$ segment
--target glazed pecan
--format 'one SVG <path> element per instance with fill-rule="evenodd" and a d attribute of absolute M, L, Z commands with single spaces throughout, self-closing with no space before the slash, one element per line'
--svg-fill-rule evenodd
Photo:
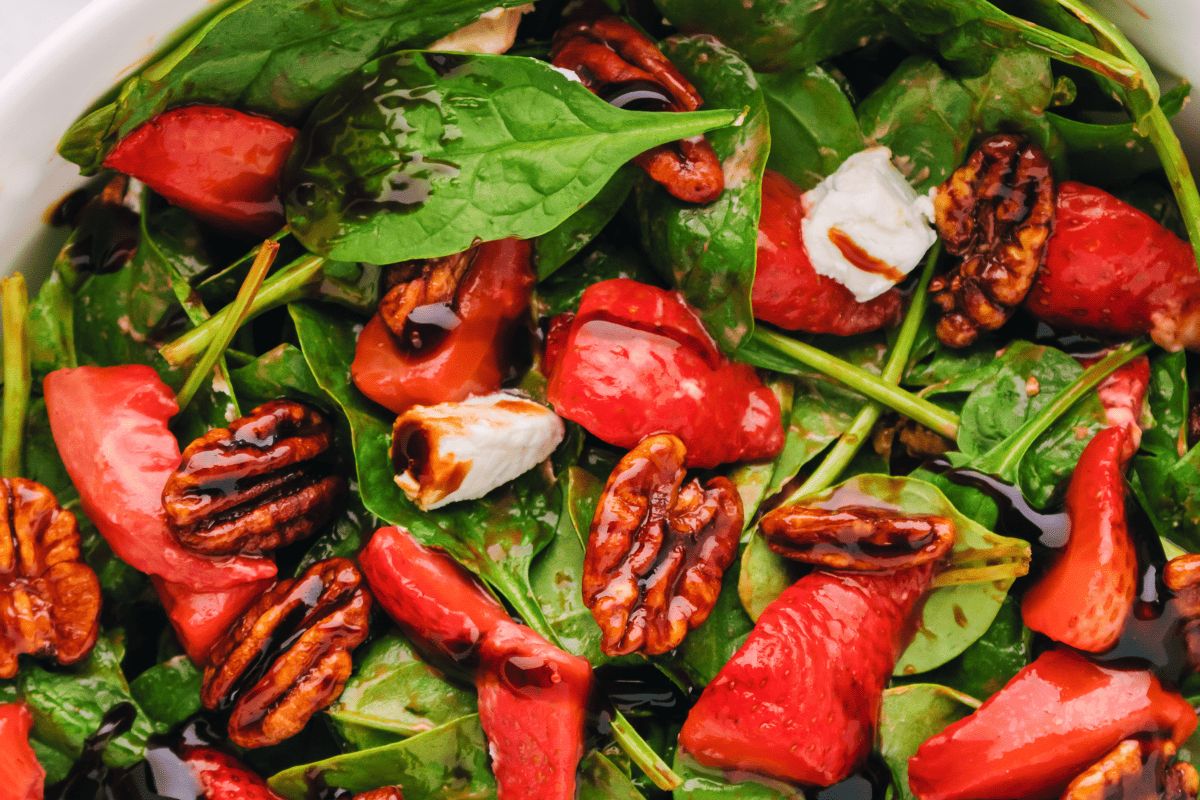
<path fill-rule="evenodd" d="M 761 519 L 759 527 L 772 551 L 787 558 L 832 569 L 863 571 L 887 571 L 916 566 L 938 560 L 948 553 L 953 545 L 956 531 L 953 522 L 947 518 L 928 515 L 907 515 L 900 512 L 868 506 L 845 506 L 834 510 L 796 505 L 786 505 L 775 509 Z"/>
<path fill-rule="evenodd" d="M 1164 584 L 1173 595 L 1172 601 L 1182 620 L 1182 633 L 1186 644 L 1188 661 L 1193 670 L 1200 671 L 1200 554 L 1184 554 L 1170 560 L 1166 565 L 1163 572 Z"/>
<path fill-rule="evenodd" d="M 556 33 L 552 50 L 553 65 L 574 71 L 589 90 L 617 107 L 651 111 L 694 111 L 703 104 L 699 93 L 650 40 L 635 27 L 615 16 L 607 16 L 592 20 L 568 23 Z M 686 202 L 705 203 L 715 200 L 724 189 L 724 175 L 720 160 L 704 136 L 655 147 L 638 156 L 634 161 L 675 197 Z"/>
<path fill-rule="evenodd" d="M 475 259 L 477 248 L 440 258 L 405 262 L 388 267 L 384 275 L 385 293 L 378 307 L 380 316 L 394 336 L 411 350 L 418 351 L 438 344 L 432 339 L 457 326 L 458 320 L 454 307 L 458 286 Z"/>
<path fill-rule="evenodd" d="M 1054 213 L 1054 186 L 1049 160 L 1038 147 L 1017 136 L 1005 134 L 987 138 L 964 164 L 939 188 L 934 201 L 937 228 L 948 252 L 963 259 L 948 274 L 936 277 L 929 287 L 934 301 L 944 313 L 937 326 L 938 339 L 950 347 L 963 347 L 973 342 L 981 330 L 995 330 L 1002 326 L 1027 295 L 1044 258 Z"/>
<path fill-rule="evenodd" d="M 743 522 L 743 509 L 739 495 L 730 480 L 716 476 L 703 485 L 696 478 L 685 483 L 685 445 L 670 433 L 648 436 L 620 460 L 610 476 L 595 513 L 586 550 L 582 587 L 584 600 L 602 630 L 602 651 L 613 656 L 639 651 L 661 655 L 679 645 L 686 635 L 708 617 L 720 591 L 722 576 L 735 557 Z"/>
<path fill-rule="evenodd" d="M 228 726 L 229 739 L 241 747 L 252 748 L 278 743 L 298 733 L 315 713 L 329 706 L 340 694 L 352 670 L 351 651 L 367 638 L 371 600 L 357 567 L 347 559 L 335 558 L 316 563 L 299 578 L 279 581 L 245 612 L 236 625 L 215 645 L 204 672 L 201 699 L 208 709 L 231 709 Z"/>
<path fill-rule="evenodd" d="M 404 800 L 402 790 L 396 786 L 391 787 L 384 787 L 371 790 L 354 795 L 352 800 Z"/>
<path fill-rule="evenodd" d="M 168 480 L 163 492 L 163 504 L 170 524 L 181 544 L 195 551 L 215 556 L 272 550 L 308 536 L 329 520 L 346 488 L 342 477 L 330 474 L 318 459 L 332 446 L 332 428 L 321 413 L 302 403 L 282 400 L 265 403 L 225 428 L 212 430 L 191 443 L 183 452 L 181 464 Z"/>
<path fill-rule="evenodd" d="M 1063 794 L 1061 800 L 1104 800 L 1111 797 L 1163 800 L 1195 800 L 1200 789 L 1200 776 L 1190 763 L 1175 760 L 1176 748 L 1172 742 L 1141 741 L 1129 739 L 1124 741 L 1072 781 Z"/>
<path fill-rule="evenodd" d="M 74 514 L 61 508 L 52 492 L 40 483 L 20 478 L 0 478 L 0 503 L 5 511 L 0 521 L 0 678 L 12 678 L 18 671 L 18 656 L 24 654 L 51 657 L 61 665 L 76 663 L 88 654 L 96 641 L 102 593 L 95 572 L 81 560 L 79 531 Z"/>

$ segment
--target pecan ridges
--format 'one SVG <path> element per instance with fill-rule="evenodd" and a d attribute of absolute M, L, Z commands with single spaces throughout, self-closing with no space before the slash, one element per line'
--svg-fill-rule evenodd
<path fill-rule="evenodd" d="M 722 576 L 736 555 L 743 519 L 742 502 L 733 484 L 724 477 L 713 478 L 703 485 L 696 478 L 684 483 L 686 449 L 681 440 L 671 434 L 658 434 L 644 439 L 617 464 L 608 481 L 593 518 L 586 551 L 582 584 L 583 598 L 602 631 L 601 647 L 607 655 L 622 655 L 638 651 L 660 655 L 678 646 L 689 632 L 708 618 L 720 591 Z"/>
<path fill-rule="evenodd" d="M 19 654 L 53 657 L 61 665 L 76 663 L 90 652 L 98 633 L 101 592 L 94 570 L 81 561 L 79 528 L 74 514 L 60 508 L 54 494 L 42 484 L 19 478 L 0 479 L 0 506 L 5 511 L 0 521 L 0 678 L 12 678 L 17 672 Z"/>
<path fill-rule="evenodd" d="M 944 314 L 937 324 L 937 336 L 947 346 L 964 347 L 975 341 L 981 330 L 996 330 L 1004 324 L 1027 295 L 1043 261 L 1053 221 L 1055 193 L 1050 162 L 1041 149 L 1016 135 L 1002 134 L 986 139 L 963 166 L 954 172 L 939 189 L 934 200 L 937 228 L 948 252 L 962 259 L 947 275 L 936 277 L 930 285 L 931 298 Z"/>
<path fill-rule="evenodd" d="M 352 669 L 351 651 L 367 638 L 371 600 L 356 566 L 348 559 L 334 558 L 316 563 L 297 579 L 280 581 L 249 608 L 226 636 L 215 645 L 204 673 L 201 698 L 207 709 L 230 709 L 228 732 L 230 740 L 241 747 L 252 748 L 276 744 L 298 733 L 317 712 L 329 706 L 340 695 Z"/>
<path fill-rule="evenodd" d="M 180 466 L 167 481 L 162 500 L 170 524 L 180 543 L 192 550 L 213 556 L 270 551 L 310 535 L 331 518 L 346 486 L 342 477 L 329 474 L 319 460 L 332 445 L 332 428 L 323 415 L 305 404 L 281 400 L 261 405 L 226 428 L 214 429 L 194 441 L 184 450 Z"/>
<path fill-rule="evenodd" d="M 381 318 L 401 344 L 413 351 L 419 351 L 437 345 L 436 341 L 430 341 L 431 329 L 443 334 L 457 323 L 456 313 L 453 307 L 459 286 L 478 253 L 476 247 L 462 252 L 439 258 L 401 263 L 390 267 L 385 274 L 385 293 L 380 302 L 378 309 Z M 417 319 L 416 309 L 421 309 L 429 319 Z"/>
<path fill-rule="evenodd" d="M 951 550 L 955 537 L 955 525 L 949 518 L 930 515 L 912 515 L 869 506 L 844 506 L 835 510 L 797 505 L 786 505 L 773 510 L 760 520 L 759 527 L 771 550 L 789 559 L 837 570 L 868 571 L 890 571 L 926 564 L 942 558 Z"/>

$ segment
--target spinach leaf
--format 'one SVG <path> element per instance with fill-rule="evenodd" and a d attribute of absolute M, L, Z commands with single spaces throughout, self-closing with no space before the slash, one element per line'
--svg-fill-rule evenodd
<path fill-rule="evenodd" d="M 231 379 L 238 396 L 243 398 L 249 407 L 283 397 L 313 401 L 319 404 L 327 403 L 327 396 L 318 384 L 300 350 L 293 345 L 284 342 L 250 362 L 231 371 Z"/>
<path fill-rule="evenodd" d="M 723 577 L 720 594 L 707 620 L 689 634 L 680 647 L 678 653 L 681 665 L 696 685 L 704 685 L 710 682 L 741 646 L 753 628 L 754 623 L 742 607 L 738 592 L 738 582 L 741 571 L 739 560 L 735 560 Z"/>
<path fill-rule="evenodd" d="M 604 237 L 548 279 L 538 285 L 533 305 L 536 317 L 540 319 L 576 310 L 585 290 L 594 283 L 615 278 L 629 278 L 651 284 L 659 283 L 658 277 L 646 262 L 640 250 L 614 237 Z"/>
<path fill-rule="evenodd" d="M 440 54 L 404 51 L 371 62 L 320 101 L 304 129 L 284 183 L 289 222 L 297 238 L 312 251 L 334 259 L 379 264 L 458 253 L 476 242 L 510 237 L 533 238 L 554 229 L 600 192 L 623 163 L 653 146 L 731 124 L 737 111 L 677 113 L 634 112 L 615 108 L 546 63 L 524 57 Z"/>
<path fill-rule="evenodd" d="M 35 390 L 40 391 L 41 382 L 45 375 L 57 369 L 77 366 L 73 306 L 74 298 L 61 273 L 55 268 L 42 285 L 30 305 L 28 320 L 28 335 L 31 369 Z"/>
<path fill-rule="evenodd" d="M 422 660 L 407 639 L 397 634 L 389 634 L 372 642 L 356 659 L 355 670 L 340 697 L 327 712 L 339 734 L 353 749 L 360 750 L 387 744 L 428 731 L 453 720 L 475 713 L 477 701 L 473 692 L 447 680 L 441 672 Z"/>
<path fill-rule="evenodd" d="M 682 750 L 676 750 L 673 768 L 684 780 L 684 784 L 673 792 L 673 800 L 804 800 L 805 794 L 800 788 L 766 778 L 750 777 L 739 780 L 719 769 L 714 769 L 701 765 Z"/>
<path fill-rule="evenodd" d="M 103 716 L 115 706 L 124 703 L 137 704 L 121 670 L 124 647 L 121 633 L 117 631 L 100 637 L 88 658 L 73 667 L 50 670 L 36 663 L 24 664 L 16 684 L 19 698 L 28 705 L 34 718 L 34 736 L 45 746 L 72 760 L 80 756 L 85 739 L 100 727 Z M 147 739 L 154 731 L 150 718 L 139 708 L 132 730 L 110 742 L 104 753 L 104 761 L 111 766 L 130 766 L 143 758 Z"/>
<path fill-rule="evenodd" d="M 80 165 L 85 174 L 94 173 L 117 142 L 137 127 L 170 107 L 194 103 L 212 103 L 261 113 L 286 122 L 298 122 L 306 109 L 346 77 L 378 54 L 402 47 L 423 46 L 474 20 L 492 8 L 518 6 L 526 0 L 441 0 L 433 5 L 419 0 L 311 0 L 302 4 L 289 0 L 237 0 L 225 4 L 190 35 L 116 89 L 108 99 L 75 122 L 59 144 L 59 154 Z"/>
<path fill-rule="evenodd" d="M 616 215 L 632 190 L 638 175 L 638 168 L 632 164 L 626 164 L 618 170 L 599 193 L 555 228 L 537 238 L 534 243 L 536 268 L 539 281 L 550 276 L 584 249 Z"/>
<path fill-rule="evenodd" d="M 638 184 L 636 195 L 643 242 L 652 263 L 663 275 L 669 275 L 722 349 L 732 353 L 752 333 L 754 324 L 751 297 L 757 254 L 758 224 L 761 210 L 762 178 L 770 148 L 771 136 L 765 101 L 754 74 L 737 53 L 712 37 L 672 37 L 663 43 L 664 52 L 695 86 L 710 105 L 748 108 L 741 125 L 714 131 L 708 138 L 722 163 L 726 181 L 724 191 L 716 201 L 702 206 L 673 199 L 660 185 L 644 176 Z"/>
<path fill-rule="evenodd" d="M 884 692 L 880 721 L 880 751 L 892 773 L 898 797 L 904 800 L 915 800 L 908 783 L 908 763 L 922 743 L 952 723 L 970 714 L 980 704 L 974 698 L 944 686 L 928 683 L 890 688 Z"/>
<path fill-rule="evenodd" d="M 949 687 L 975 697 L 989 697 L 1000 689 L 1022 668 L 1030 661 L 1032 633 L 1023 625 L 1019 602 L 1011 595 L 1006 598 L 989 629 L 957 659 L 925 676 L 929 680 Z"/>
<path fill-rule="evenodd" d="M 762 73 L 757 76 L 768 109 L 772 139 L 781 144 L 771 148 L 767 167 L 781 173 L 805 190 L 810 189 L 831 173 L 849 156 L 863 148 L 863 137 L 852 105 L 839 83 L 818 65 L 804 69 L 774 73 Z"/>
<path fill-rule="evenodd" d="M 359 792 L 387 785 L 401 786 L 406 800 L 478 800 L 495 797 L 496 785 L 489 768 L 488 747 L 477 715 L 469 715 L 396 743 L 336 756 L 322 761 L 292 767 L 270 777 L 270 787 L 288 800 L 302 800 L 309 796 L 309 781 L 318 774 L 329 787 Z M 617 799 L 637 800 L 642 797 L 629 779 L 601 754 L 592 751 L 580 762 L 580 800 Z"/>
<path fill-rule="evenodd" d="M 882 31 L 883 20 L 873 0 L 842 0 L 832 3 L 827 0 L 793 0 L 787 3 L 776 0 L 654 0 L 657 7 L 671 23 L 686 32 L 712 34 L 740 52 L 755 69 L 767 71 L 806 67 L 860 46 L 867 38 Z"/>
<path fill-rule="evenodd" d="M 200 711 L 201 672 L 187 656 L 179 655 L 147 669 L 130 683 L 130 693 L 152 722 L 155 733 L 165 734 Z"/>
<path fill-rule="evenodd" d="M 288 306 L 301 349 L 314 377 L 331 402 L 340 409 L 350 428 L 360 496 L 367 510 L 384 521 L 405 527 L 423 544 L 443 549 L 495 589 L 528 625 L 546 636 L 553 636 L 533 599 L 529 584 L 529 567 L 534 558 L 552 537 L 556 511 L 550 508 L 548 496 L 552 491 L 536 469 L 478 501 L 465 501 L 433 512 L 420 512 L 393 482 L 394 473 L 389 453 L 391 423 L 350 383 L 349 366 L 353 358 L 357 333 L 355 324 L 344 315 L 335 315 L 315 306 L 299 303 Z"/>

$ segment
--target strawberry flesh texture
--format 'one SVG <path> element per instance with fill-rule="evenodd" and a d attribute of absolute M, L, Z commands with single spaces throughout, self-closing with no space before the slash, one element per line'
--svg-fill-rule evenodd
<path fill-rule="evenodd" d="M 29 743 L 29 733 L 33 724 L 32 716 L 25 705 L 18 703 L 0 704 L 0 800 L 42 800 L 45 773 Z"/>
<path fill-rule="evenodd" d="M 757 250 L 757 265 L 752 294 L 752 307 L 755 318 L 786 329 L 812 333 L 848 336 L 874 331 L 894 323 L 900 318 L 901 294 L 894 288 L 867 302 L 861 304 L 843 284 L 815 272 L 804 244 L 801 223 L 805 215 L 802 190 L 784 176 L 768 170 L 764 177 Z"/>
<path fill-rule="evenodd" d="M 1156 342 L 1167 349 L 1200 349 L 1200 275 L 1192 247 L 1147 215 L 1102 190 L 1072 181 L 1060 185 L 1056 203 L 1054 231 L 1047 245 L 1046 259 L 1024 304 L 1038 318 L 1057 327 L 1095 331 L 1108 336 L 1128 337 L 1149 333 Z"/>
<path fill-rule="evenodd" d="M 183 760 L 192 772 L 203 791 L 205 800 L 283 800 L 280 796 L 273 792 L 262 778 L 232 757 L 220 751 L 205 747 L 187 747 L 182 754 Z"/>
<path fill-rule="evenodd" d="M 817 571 L 801 579 L 767 607 L 746 642 L 706 688 L 691 711 L 681 731 L 680 744 L 702 764 L 725 769 L 749 771 L 800 784 L 827 786 L 845 779 L 863 762 L 871 748 L 884 688 L 905 642 L 909 617 L 931 580 L 932 568 L 928 565 L 886 574 L 857 574 Z"/>
<path fill-rule="evenodd" d="M 1070 651 L 1048 651 L 1022 670 L 999 692 L 986 701 L 978 710 L 926 741 L 909 761 L 909 784 L 917 800 L 1029 800 L 1057 797 L 1066 784 L 1126 738 L 1145 734 L 1166 736 L 1178 745 L 1196 728 L 1196 713 L 1182 697 L 1164 689 L 1151 672 L 1101 667 Z"/>

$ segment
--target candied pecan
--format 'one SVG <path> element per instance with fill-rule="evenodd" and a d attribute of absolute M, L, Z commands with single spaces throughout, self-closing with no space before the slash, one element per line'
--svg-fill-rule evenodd
<path fill-rule="evenodd" d="M 431 338 L 456 326 L 458 320 L 454 307 L 458 287 L 474 260 L 478 248 L 439 258 L 405 262 L 389 267 L 384 276 L 385 293 L 378 307 L 380 317 L 394 336 L 414 352 L 437 344 Z"/>
<path fill-rule="evenodd" d="M 333 558 L 314 564 L 299 578 L 280 581 L 249 608 L 234 627 L 214 647 L 204 672 L 201 698 L 207 709 L 231 709 L 228 726 L 229 739 L 241 747 L 252 748 L 276 744 L 298 733 L 315 713 L 329 706 L 339 696 L 352 669 L 351 652 L 367 637 L 371 602 L 357 567 L 347 559 Z"/>
<path fill-rule="evenodd" d="M 353 795 L 353 800 L 404 800 L 401 788 L 396 785 L 391 787 L 382 787 Z"/>
<path fill-rule="evenodd" d="M 1155 798 L 1161 800 L 1195 800 L 1200 789 L 1200 777 L 1190 763 L 1174 760 L 1177 748 L 1172 742 L 1144 741 L 1129 739 L 1122 742 L 1072 781 L 1062 795 L 1062 800 L 1104 800 L 1111 797 Z"/>
<path fill-rule="evenodd" d="M 1188 661 L 1193 670 L 1200 670 L 1200 554 L 1184 554 L 1171 559 L 1166 565 L 1163 572 L 1164 585 L 1174 594 L 1172 601 L 1182 620 L 1182 633 L 1186 644 Z"/>
<path fill-rule="evenodd" d="M 552 50 L 553 65 L 574 71 L 589 90 L 617 107 L 653 111 L 694 111 L 703 104 L 699 93 L 650 40 L 632 25 L 615 16 L 605 16 L 598 19 L 568 23 L 556 33 Z M 721 162 L 704 136 L 655 147 L 638 156 L 634 161 L 675 197 L 686 202 L 705 203 L 715 200 L 724 189 L 724 176 Z"/>
<path fill-rule="evenodd" d="M 640 651 L 661 655 L 679 645 L 687 634 L 707 618 L 719 594 L 722 576 L 735 557 L 743 522 L 743 504 L 733 484 L 724 477 L 712 478 L 702 486 L 697 478 L 685 483 L 686 448 L 680 439 L 667 433 L 648 436 L 620 460 L 610 476 L 595 513 L 586 550 L 582 585 L 584 602 L 590 608 L 602 632 L 602 650 L 612 656 Z"/>
<path fill-rule="evenodd" d="M 92 569 L 81 560 L 79 531 L 74 514 L 61 508 L 52 492 L 40 483 L 20 478 L 0 478 L 0 503 L 5 511 L 0 521 L 0 678 L 11 678 L 17 674 L 19 654 L 51 657 L 64 666 L 79 661 L 91 651 L 98 633 L 101 592 L 98 580 Z"/>
<path fill-rule="evenodd" d="M 937 324 L 937 338 L 950 347 L 963 347 L 973 342 L 981 330 L 995 330 L 1003 325 L 1026 296 L 1043 261 L 1054 215 L 1054 187 L 1050 163 L 1042 150 L 1018 136 L 1003 134 L 987 138 L 964 165 L 953 173 L 939 189 L 934 200 L 937 227 L 948 252 L 963 259 L 948 274 L 934 278 L 929 291 L 944 314 Z"/>
<path fill-rule="evenodd" d="M 346 485 L 340 476 L 332 475 L 317 461 L 332 444 L 332 430 L 328 421 L 315 409 L 297 402 L 278 400 L 261 405 L 226 428 L 214 429 L 192 442 L 183 452 L 181 463 L 163 489 L 163 503 L 170 525 L 182 545 L 200 553 L 220 555 L 260 552 L 278 548 L 308 536 L 330 519 Z"/>
<path fill-rule="evenodd" d="M 888 571 L 925 564 L 942 558 L 953 546 L 956 530 L 951 519 L 929 515 L 908 515 L 898 511 L 865 506 L 844 506 L 835 510 L 797 505 L 786 505 L 775 509 L 761 519 L 759 527 L 772 551 L 790 559 L 834 569 L 862 571 Z"/>

